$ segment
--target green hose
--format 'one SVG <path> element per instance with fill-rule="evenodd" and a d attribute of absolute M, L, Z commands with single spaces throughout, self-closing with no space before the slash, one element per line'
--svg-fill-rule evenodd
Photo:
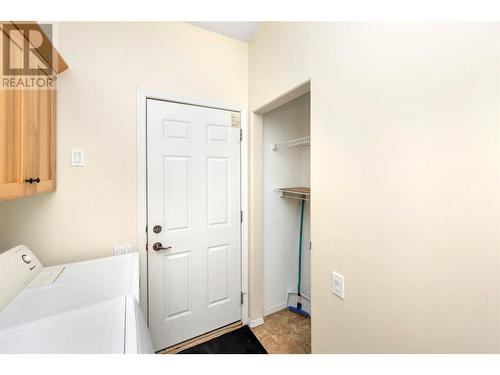
<path fill-rule="evenodd" d="M 300 298 L 301 294 L 301 274 L 302 270 L 301 261 L 302 252 L 303 232 L 303 226 L 304 208 L 305 200 L 301 200 L 301 211 L 300 226 L 299 243 L 299 247 L 298 268 L 298 288 L 297 286 L 298 291 L 298 295 Z"/>
<path fill-rule="evenodd" d="M 296 307 L 288 306 L 288 310 L 308 318 L 309 318 L 311 314 L 306 311 L 302 310 L 301 293 L 301 280 L 302 266 L 301 262 L 302 254 L 303 230 L 304 208 L 305 200 L 301 200 L 301 209 L 300 207 L 301 213 L 300 223 L 299 246 L 298 271 L 297 299 L 296 303 Z M 288 295 L 293 294 L 292 292 Z M 288 298 L 287 301 L 288 303 Z"/>

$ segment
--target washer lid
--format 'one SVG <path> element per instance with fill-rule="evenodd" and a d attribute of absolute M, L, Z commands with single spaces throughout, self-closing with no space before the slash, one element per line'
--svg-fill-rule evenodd
<path fill-rule="evenodd" d="M 120 354 L 125 352 L 125 338 L 126 296 L 53 316 L 0 331 L 0 353 L 51 354 L 96 354 L 101 353 Z"/>
<path fill-rule="evenodd" d="M 33 279 L 28 285 L 25 289 L 35 289 L 53 286 L 55 282 L 64 270 L 66 266 L 62 265 L 57 266 L 49 267 L 44 267 L 41 272 L 39 272 L 38 276 Z"/>
<path fill-rule="evenodd" d="M 37 277 L 0 312 L 0 330 L 68 311 L 134 293 L 134 289 L 138 288 L 138 281 L 134 276 L 138 266 L 136 253 L 67 264 L 64 265 L 45 267 Z M 42 286 L 47 278 L 49 281 L 46 286 Z M 51 285 L 50 280 L 54 280 Z"/>

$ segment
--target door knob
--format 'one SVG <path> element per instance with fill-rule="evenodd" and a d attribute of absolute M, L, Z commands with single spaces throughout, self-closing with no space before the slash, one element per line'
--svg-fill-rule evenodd
<path fill-rule="evenodd" d="M 153 244 L 153 250 L 157 251 L 164 250 L 168 250 L 172 248 L 171 246 L 163 247 L 162 243 L 161 242 L 157 242 Z"/>

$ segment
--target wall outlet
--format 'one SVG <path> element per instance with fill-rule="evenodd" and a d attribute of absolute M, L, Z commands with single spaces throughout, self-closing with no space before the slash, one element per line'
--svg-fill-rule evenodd
<path fill-rule="evenodd" d="M 115 246 L 113 249 L 113 254 L 114 256 L 119 255 L 121 255 L 133 252 L 132 247 L 131 245 L 122 245 L 118 246 Z"/>
<path fill-rule="evenodd" d="M 336 271 L 332 271 L 332 293 L 336 295 L 342 299 L 344 299 L 344 276 L 335 272 Z"/>

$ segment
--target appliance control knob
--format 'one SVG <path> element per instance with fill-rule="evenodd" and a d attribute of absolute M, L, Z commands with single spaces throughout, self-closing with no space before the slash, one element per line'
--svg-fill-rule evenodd
<path fill-rule="evenodd" d="M 22 256 L 22 260 L 27 264 L 29 264 L 30 263 L 32 259 L 31 256 L 25 254 L 23 255 Z"/>

